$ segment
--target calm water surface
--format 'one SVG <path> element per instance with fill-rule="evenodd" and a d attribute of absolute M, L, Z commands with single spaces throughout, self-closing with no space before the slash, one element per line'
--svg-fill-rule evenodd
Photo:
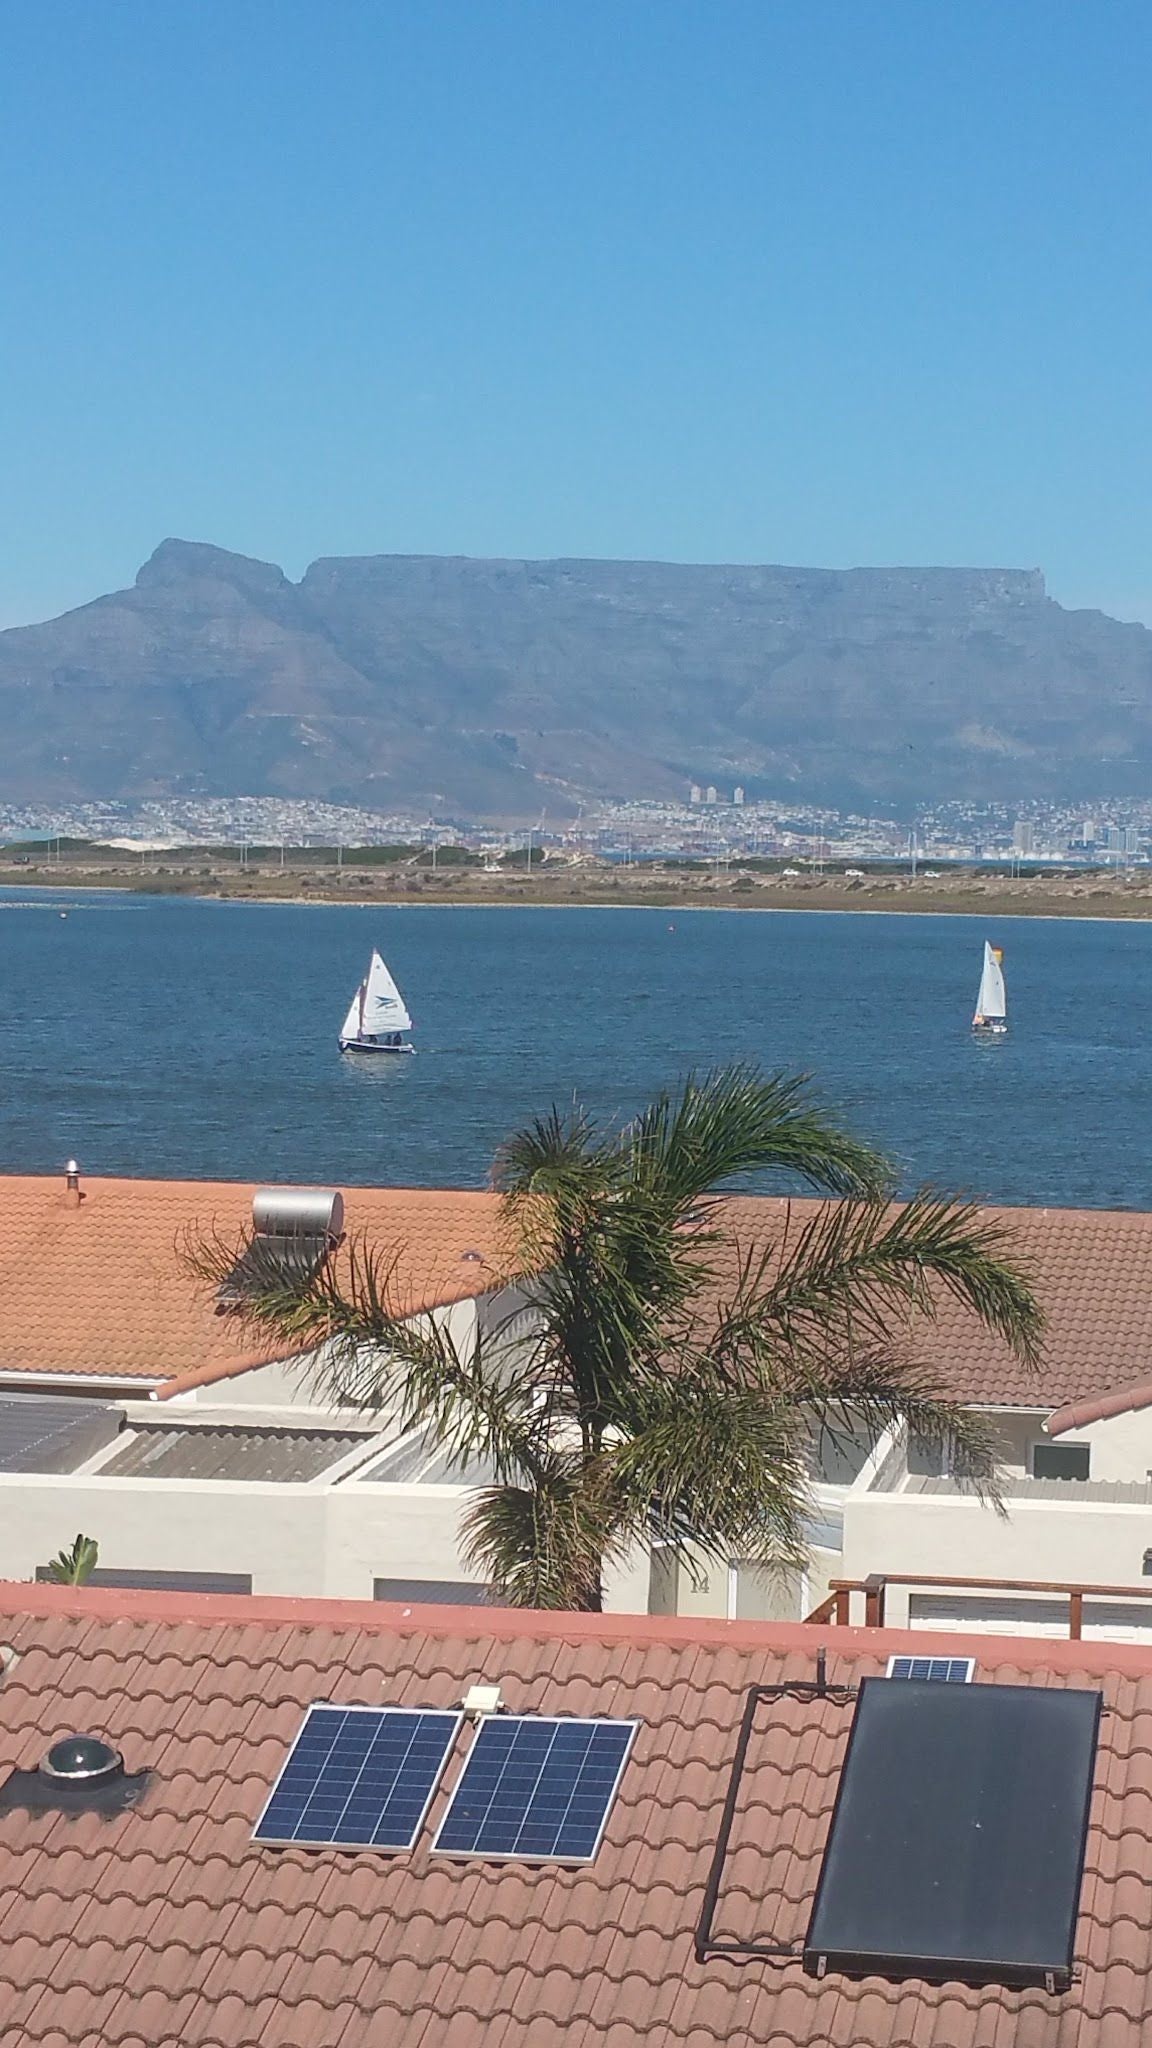
<path fill-rule="evenodd" d="M 621 1116 L 688 1069 L 740 1058 L 815 1073 L 826 1099 L 897 1159 L 906 1184 L 929 1179 L 1004 1202 L 1144 1206 L 1152 1201 L 1152 925 L 917 916 L 618 910 L 371 908 L 259 906 L 46 891 L 0 891 L 0 1170 L 50 1172 L 75 1153 L 87 1173 L 423 1184 L 482 1184 L 499 1137 L 557 1099 Z M 419 1058 L 368 1063 L 339 1057 L 336 1031 L 374 943 L 391 963 L 415 1019 Z M 974 1044 L 968 1030 L 985 936 L 1005 945 L 1012 1032 L 1002 1044 Z"/>

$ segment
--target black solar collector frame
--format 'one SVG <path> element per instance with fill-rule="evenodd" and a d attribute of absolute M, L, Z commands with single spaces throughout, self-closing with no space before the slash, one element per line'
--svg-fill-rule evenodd
<path fill-rule="evenodd" d="M 416 1841 L 464 1716 L 456 1712 L 316 1704 L 310 1708 L 252 1835 L 254 1840 L 271 1845 L 322 1848 L 373 1849 L 387 1853 L 410 1849 Z"/>
<path fill-rule="evenodd" d="M 632 1721 L 497 1715 L 481 1719 L 471 1750 L 433 1844 L 434 1852 L 457 1856 L 589 1863 L 596 1855 L 638 1724 Z"/>
<path fill-rule="evenodd" d="M 1100 1693 L 1056 1687 L 943 1684 L 911 1679 L 901 1683 L 865 1679 L 857 1703 L 802 1961 L 810 1975 L 832 1970 L 892 1977 L 1067 1990 L 1071 1972 L 1101 1705 Z"/>

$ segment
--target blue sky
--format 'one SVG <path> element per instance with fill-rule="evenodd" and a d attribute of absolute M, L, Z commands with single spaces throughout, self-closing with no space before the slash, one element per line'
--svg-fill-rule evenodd
<path fill-rule="evenodd" d="M 394 551 L 751 561 L 1042 565 L 1055 597 L 1152 620 L 1152 332 L 1149 107 L 1152 13 L 1144 0 L 509 0 L 0 0 L 0 624 L 36 618 L 125 583 L 165 534 L 209 540 L 301 570 L 316 555 Z"/>

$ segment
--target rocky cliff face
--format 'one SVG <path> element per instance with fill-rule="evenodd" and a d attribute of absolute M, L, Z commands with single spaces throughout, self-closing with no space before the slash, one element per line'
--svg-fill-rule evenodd
<path fill-rule="evenodd" d="M 139 572 L 135 585 L 48 623 L 0 633 L 0 798 L 12 801 L 188 794 L 278 794 L 477 815 L 556 815 L 585 796 L 681 795 L 688 780 L 743 783 L 753 793 L 897 810 L 954 797 L 1145 793 L 1152 779 L 1152 632 L 1050 602 L 1039 571 L 911 569 L 842 571 L 578 561 L 533 562 L 407 557 L 318 560 L 295 586 L 276 567 L 205 545 L 167 540 Z"/>

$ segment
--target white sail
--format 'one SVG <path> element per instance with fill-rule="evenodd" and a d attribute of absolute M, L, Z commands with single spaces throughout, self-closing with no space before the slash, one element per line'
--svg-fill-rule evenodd
<path fill-rule="evenodd" d="M 367 984 L 363 981 L 353 998 L 340 1033 L 341 1039 L 353 1038 L 360 1033 L 361 1004 Z"/>
<path fill-rule="evenodd" d="M 378 953 L 374 951 L 361 995 L 357 995 L 362 1031 L 374 1037 L 386 1030 L 412 1030 L 412 1021 L 404 1005 L 404 999 Z"/>
<path fill-rule="evenodd" d="M 985 942 L 983 971 L 976 1006 L 976 1017 L 985 1020 L 1003 1020 L 1006 1016 L 1006 995 L 1002 964 L 1002 951 Z"/>

